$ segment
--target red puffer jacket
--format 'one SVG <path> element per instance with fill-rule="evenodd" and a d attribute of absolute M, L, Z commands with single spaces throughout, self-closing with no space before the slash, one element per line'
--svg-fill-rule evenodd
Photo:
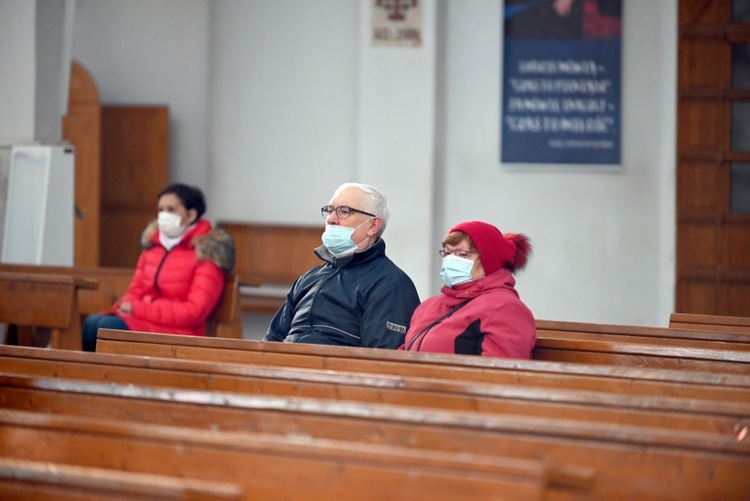
<path fill-rule="evenodd" d="M 219 300 L 225 283 L 225 273 L 230 272 L 234 262 L 234 246 L 231 236 L 222 229 L 212 229 L 208 220 L 200 219 L 176 246 L 169 251 L 160 243 L 158 230 L 154 221 L 142 233 L 141 243 L 144 248 L 139 258 L 133 278 L 126 294 L 113 306 L 112 313 L 116 312 L 120 302 L 132 301 L 132 316 L 121 316 L 130 330 L 163 333 L 194 335 L 204 335 L 206 322 Z"/>
<path fill-rule="evenodd" d="M 405 341 L 399 350 L 462 354 L 521 359 L 529 359 L 536 340 L 535 321 L 531 312 L 520 299 L 514 287 L 515 281 L 509 270 L 503 268 L 479 280 L 457 285 L 453 288 L 443 287 L 440 294 L 427 299 L 414 312 Z"/>

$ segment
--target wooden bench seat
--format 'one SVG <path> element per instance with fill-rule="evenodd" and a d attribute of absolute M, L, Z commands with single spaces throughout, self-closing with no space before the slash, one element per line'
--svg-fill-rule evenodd
<path fill-rule="evenodd" d="M 103 329 L 99 331 L 98 353 L 104 353 L 204 360 L 220 362 L 303 368 L 446 379 L 457 381 L 510 384 L 524 384 L 554 388 L 572 388 L 665 396 L 708 398 L 746 398 L 746 392 L 750 387 L 750 375 L 719 374 L 644 368 L 519 360 L 425 353 L 413 353 L 391 350 L 243 340 L 194 338 L 187 336 L 164 336 L 147 333 L 115 331 Z"/>
<path fill-rule="evenodd" d="M 127 472 L 109 469 L 75 466 L 65 464 L 42 461 L 28 461 L 0 457 L 0 499 L 20 501 L 130 501 L 136 499 L 142 500 L 179 501 L 191 500 L 196 501 L 231 501 L 243 499 L 244 493 L 240 487 L 232 483 L 184 479 L 169 476 Z"/>
<path fill-rule="evenodd" d="M 90 413 L 107 418 L 106 424 L 136 416 L 138 429 L 150 432 L 167 424 L 193 428 L 194 435 L 217 429 L 234 437 L 243 437 L 239 430 L 262 430 L 266 440 L 273 433 L 297 437 L 303 443 L 324 439 L 352 441 L 368 451 L 376 443 L 386 443 L 390 447 L 408 445 L 423 454 L 425 449 L 453 447 L 453 456 L 474 455 L 488 457 L 499 452 L 504 456 L 517 459 L 543 459 L 547 465 L 566 465 L 595 470 L 595 476 L 587 497 L 591 499 L 666 499 L 743 499 L 750 486 L 750 478 L 746 474 L 750 461 L 750 443 L 736 438 L 723 438 L 714 434 L 597 423 L 584 423 L 552 418 L 492 416 L 372 404 L 329 403 L 313 399 L 285 399 L 176 390 L 168 392 L 124 385 L 83 383 L 79 381 L 48 381 L 37 379 L 27 385 L 38 394 L 56 386 L 64 390 L 57 395 L 68 402 L 55 410 L 74 414 L 72 422 L 89 430 L 100 426 L 85 425 L 91 418 L 84 414 Z M 48 399 L 39 398 L 39 408 L 54 406 L 55 397 L 51 394 Z M 90 437 L 69 437 L 70 442 L 83 441 L 95 451 Z M 19 411 L 2 410 L 0 414 L 0 430 L 9 425 L 1 420 L 6 414 Z M 22 443 L 1 441 L 2 445 L 22 450 Z M 19 420 L 24 426 L 38 418 L 33 417 Z M 46 437 L 56 447 L 64 444 Z M 296 450 L 296 456 L 304 456 L 306 451 Z"/>
<path fill-rule="evenodd" d="M 606 391 L 585 391 L 575 388 L 561 390 L 517 385 L 470 384 L 445 380 L 370 375 L 357 373 L 339 373 L 294 369 L 267 369 L 250 366 L 231 366 L 221 363 L 114 355 L 73 353 L 58 351 L 59 357 L 48 351 L 6 346 L 9 356 L 14 350 L 18 355 L 1 357 L 0 375 L 14 374 L 40 376 L 58 374 L 70 379 L 104 382 L 141 384 L 145 386 L 234 392 L 242 394 L 301 397 L 369 403 L 376 403 L 495 414 L 544 417 L 551 416 L 565 419 L 712 432 L 735 436 L 737 428 L 750 418 L 750 402 L 724 401 L 614 393 Z M 7 396 L 2 395 L 0 404 L 8 407 Z M 750 389 L 741 398 L 750 398 Z"/>
<path fill-rule="evenodd" d="M 700 340 L 750 344 L 750 327 L 746 333 L 727 331 L 718 328 L 703 328 L 699 326 L 708 324 L 692 324 L 692 327 L 685 323 L 670 323 L 669 328 L 652 327 L 628 325 L 591 323 L 543 320 L 537 319 L 536 323 L 537 333 L 542 333 L 547 331 L 564 332 L 581 332 L 601 334 L 607 334 L 647 339 L 652 338 L 667 340 L 674 340 L 678 343 L 682 340 Z M 735 317 L 723 317 L 727 318 L 737 318 Z"/>
<path fill-rule="evenodd" d="M 740 339 L 750 339 L 750 318 L 729 316 L 680 313 L 674 313 L 670 314 L 669 329 L 691 330 L 695 330 L 703 332 L 709 332 L 715 335 L 719 335 L 738 334 Z"/>
<path fill-rule="evenodd" d="M 466 496 L 477 499 L 542 499 L 546 480 L 546 468 L 539 460 L 523 460 L 467 454 L 449 454 L 437 451 L 351 442 L 238 431 L 222 431 L 141 423 L 136 420 L 105 419 L 4 410 L 0 411 L 0 456 L 31 460 L 43 460 L 69 464 L 237 483 L 245 490 L 246 499 L 280 500 L 297 499 L 356 499 L 378 501 L 385 499 L 446 500 L 462 499 Z"/>
<path fill-rule="evenodd" d="M 48 276 L 67 277 L 62 280 L 75 280 L 88 286 L 78 286 L 77 304 L 81 322 L 86 315 L 109 311 L 114 303 L 124 295 L 134 274 L 134 268 L 96 267 L 76 267 L 37 265 L 0 264 L 0 273 L 43 274 Z M 239 293 L 240 285 L 240 277 L 234 273 L 227 276 L 223 293 L 216 307 L 208 320 L 207 329 L 208 336 L 242 339 L 242 322 Z M 75 335 L 71 335 L 71 341 L 66 335 L 63 342 L 70 342 L 74 349 L 80 349 L 80 323 L 73 318 L 71 332 L 78 332 L 78 342 L 74 342 Z M 20 304 L 19 308 L 32 318 L 38 315 L 30 306 L 35 301 L 30 300 Z M 52 347 L 65 348 L 58 343 L 53 342 Z"/>

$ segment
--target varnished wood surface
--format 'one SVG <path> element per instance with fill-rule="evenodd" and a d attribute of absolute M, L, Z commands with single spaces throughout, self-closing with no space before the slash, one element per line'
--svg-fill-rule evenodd
<path fill-rule="evenodd" d="M 481 415 L 361 403 L 327 402 L 315 399 L 285 399 L 178 390 L 168 392 L 140 387 L 91 384 L 73 381 L 45 381 L 36 379 L 27 386 L 37 393 L 68 385 L 58 397 L 68 399 L 71 414 L 90 413 L 105 417 L 107 426 L 129 416 L 138 416 L 138 426 L 154 441 L 157 437 L 150 432 L 170 423 L 180 422 L 182 427 L 193 427 L 191 437 L 201 437 L 206 430 L 221 430 L 236 440 L 252 430 L 265 432 L 259 440 L 267 440 L 274 434 L 303 437 L 306 444 L 325 438 L 357 443 L 372 454 L 375 443 L 416 448 L 455 447 L 453 457 L 499 454 L 511 458 L 544 458 L 547 465 L 566 465 L 594 469 L 596 475 L 587 499 L 663 499 L 673 496 L 680 499 L 742 499 L 750 483 L 750 479 L 743 473 L 750 464 L 748 444 L 736 439 L 723 439 L 714 434 L 597 423 L 583 423 L 561 419 Z M 94 423 L 92 417 L 78 415 L 69 423 L 87 430 L 102 430 L 103 423 Z M 87 411 L 76 401 L 83 395 L 95 400 Z M 94 437 L 78 438 L 95 450 Z M 39 406 L 53 405 L 54 395 L 40 402 Z M 15 411 L 0 411 L 0 424 L 5 416 Z M 65 426 L 66 435 L 77 434 L 69 426 Z M 45 440 L 59 446 L 63 445 L 48 436 Z M 107 437 L 122 431 L 109 428 Z M 93 396 L 97 385 L 102 398 Z M 159 423 L 145 426 L 152 418 Z M 59 420 L 54 429 L 64 427 Z M 295 454 L 306 455 L 300 448 Z M 37 420 L 33 417 L 22 422 Z"/>
<path fill-rule="evenodd" d="M 202 501 L 233 501 L 243 499 L 244 493 L 240 487 L 232 483 L 184 479 L 173 476 L 156 475 L 145 473 L 131 473 L 119 470 L 77 466 L 45 461 L 30 461 L 6 458 L 0 458 L 0 499 L 20 501 L 129 501 L 135 499 L 144 499 L 164 501 L 183 501 L 187 500 Z"/>
<path fill-rule="evenodd" d="M 475 499 L 492 499 L 500 496 L 507 499 L 540 500 L 544 490 L 545 468 L 540 462 L 463 454 L 453 454 L 380 445 L 259 433 L 209 430 L 161 425 L 146 425 L 136 420 L 118 420 L 4 410 L 0 410 L 0 455 L 22 459 L 56 461 L 77 465 L 98 467 L 237 483 L 245 489 L 246 499 L 280 500 L 297 499 L 348 499 L 353 496 L 364 501 L 379 501 L 385 499 L 447 500 L 463 499 L 465 495 Z"/>
<path fill-rule="evenodd" d="M 686 327 L 670 322 L 669 328 L 593 323 L 558 321 L 536 319 L 537 332 L 548 331 L 561 331 L 584 332 L 602 334 L 612 334 L 626 336 L 631 336 L 635 338 L 648 338 L 676 340 L 677 344 L 681 340 L 692 340 L 715 341 L 750 344 L 750 326 L 746 334 L 736 331 L 722 330 L 718 328 L 711 328 L 707 325 L 703 328 L 696 324 Z"/>
<path fill-rule="evenodd" d="M 425 377 L 439 377 L 468 381 L 503 383 L 534 379 L 549 387 L 566 387 L 573 379 L 580 389 L 595 389 L 608 388 L 612 391 L 643 391 L 647 387 L 664 396 L 685 396 L 681 391 L 700 391 L 707 395 L 733 388 L 744 390 L 750 388 L 750 376 L 746 375 L 657 369 L 638 367 L 506 359 L 425 353 L 414 353 L 401 351 L 290 343 L 277 343 L 247 340 L 201 339 L 184 336 L 162 336 L 146 333 L 130 332 L 125 335 L 117 331 L 101 329 L 99 335 L 98 351 L 105 353 L 131 354 L 266 365 L 272 365 Z M 688 383 L 691 390 L 685 390 L 679 385 L 661 384 L 672 382 Z"/>
<path fill-rule="evenodd" d="M 717 336 L 726 336 L 733 335 L 741 339 L 750 339 L 750 318 L 746 317 L 738 317 L 714 315 L 688 314 L 686 313 L 672 313 L 670 316 L 669 329 L 696 330 L 702 332 L 709 332 Z"/>
<path fill-rule="evenodd" d="M 50 345 L 55 348 L 81 350 L 81 326 L 78 291 L 87 289 L 94 290 L 98 287 L 98 281 L 74 276 L 64 276 L 49 274 L 0 271 L 0 323 L 13 324 L 25 327 L 43 327 L 51 329 Z"/>
<path fill-rule="evenodd" d="M 699 431 L 736 436 L 737 430 L 750 423 L 750 402 L 689 398 L 613 393 L 609 391 L 586 391 L 578 388 L 554 389 L 531 386 L 468 383 L 437 379 L 300 369 L 261 367 L 215 362 L 132 356 L 41 351 L 27 348 L 0 347 L 0 360 L 2 373 L 41 376 L 52 374 L 69 379 L 137 384 L 158 387 L 234 392 L 245 394 L 342 400 L 473 412 L 485 414 L 543 417 L 555 416 L 563 419 Z M 739 399 L 750 400 L 750 389 Z M 6 396 L 0 396 L 0 403 L 7 406 Z"/>

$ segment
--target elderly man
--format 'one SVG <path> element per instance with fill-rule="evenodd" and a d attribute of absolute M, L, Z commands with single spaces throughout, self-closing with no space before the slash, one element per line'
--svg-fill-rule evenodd
<path fill-rule="evenodd" d="M 396 349 L 403 343 L 412 313 L 420 303 L 417 291 L 411 279 L 385 255 L 385 241 L 381 237 L 389 217 L 385 197 L 370 185 L 347 183 L 337 189 L 328 205 L 320 209 L 326 221 L 326 227 L 322 237 L 323 245 L 315 250 L 316 255 L 325 263 L 310 270 L 297 279 L 288 293 L 285 302 L 273 318 L 264 340 Z"/>

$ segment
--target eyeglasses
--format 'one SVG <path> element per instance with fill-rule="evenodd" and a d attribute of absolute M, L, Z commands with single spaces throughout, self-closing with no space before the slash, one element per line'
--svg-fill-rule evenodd
<path fill-rule="evenodd" d="M 472 255 L 479 252 L 476 250 L 458 249 L 452 250 L 445 248 L 441 248 L 438 252 L 440 256 L 445 257 L 449 255 L 455 255 L 462 258 L 467 258 Z"/>
<path fill-rule="evenodd" d="M 329 205 L 321 207 L 321 214 L 323 218 L 327 218 L 335 212 L 339 219 L 345 219 L 349 217 L 353 211 L 355 212 L 367 215 L 373 217 L 379 217 L 375 215 L 358 209 L 357 209 L 342 205 L 342 206 L 335 207 Z"/>

